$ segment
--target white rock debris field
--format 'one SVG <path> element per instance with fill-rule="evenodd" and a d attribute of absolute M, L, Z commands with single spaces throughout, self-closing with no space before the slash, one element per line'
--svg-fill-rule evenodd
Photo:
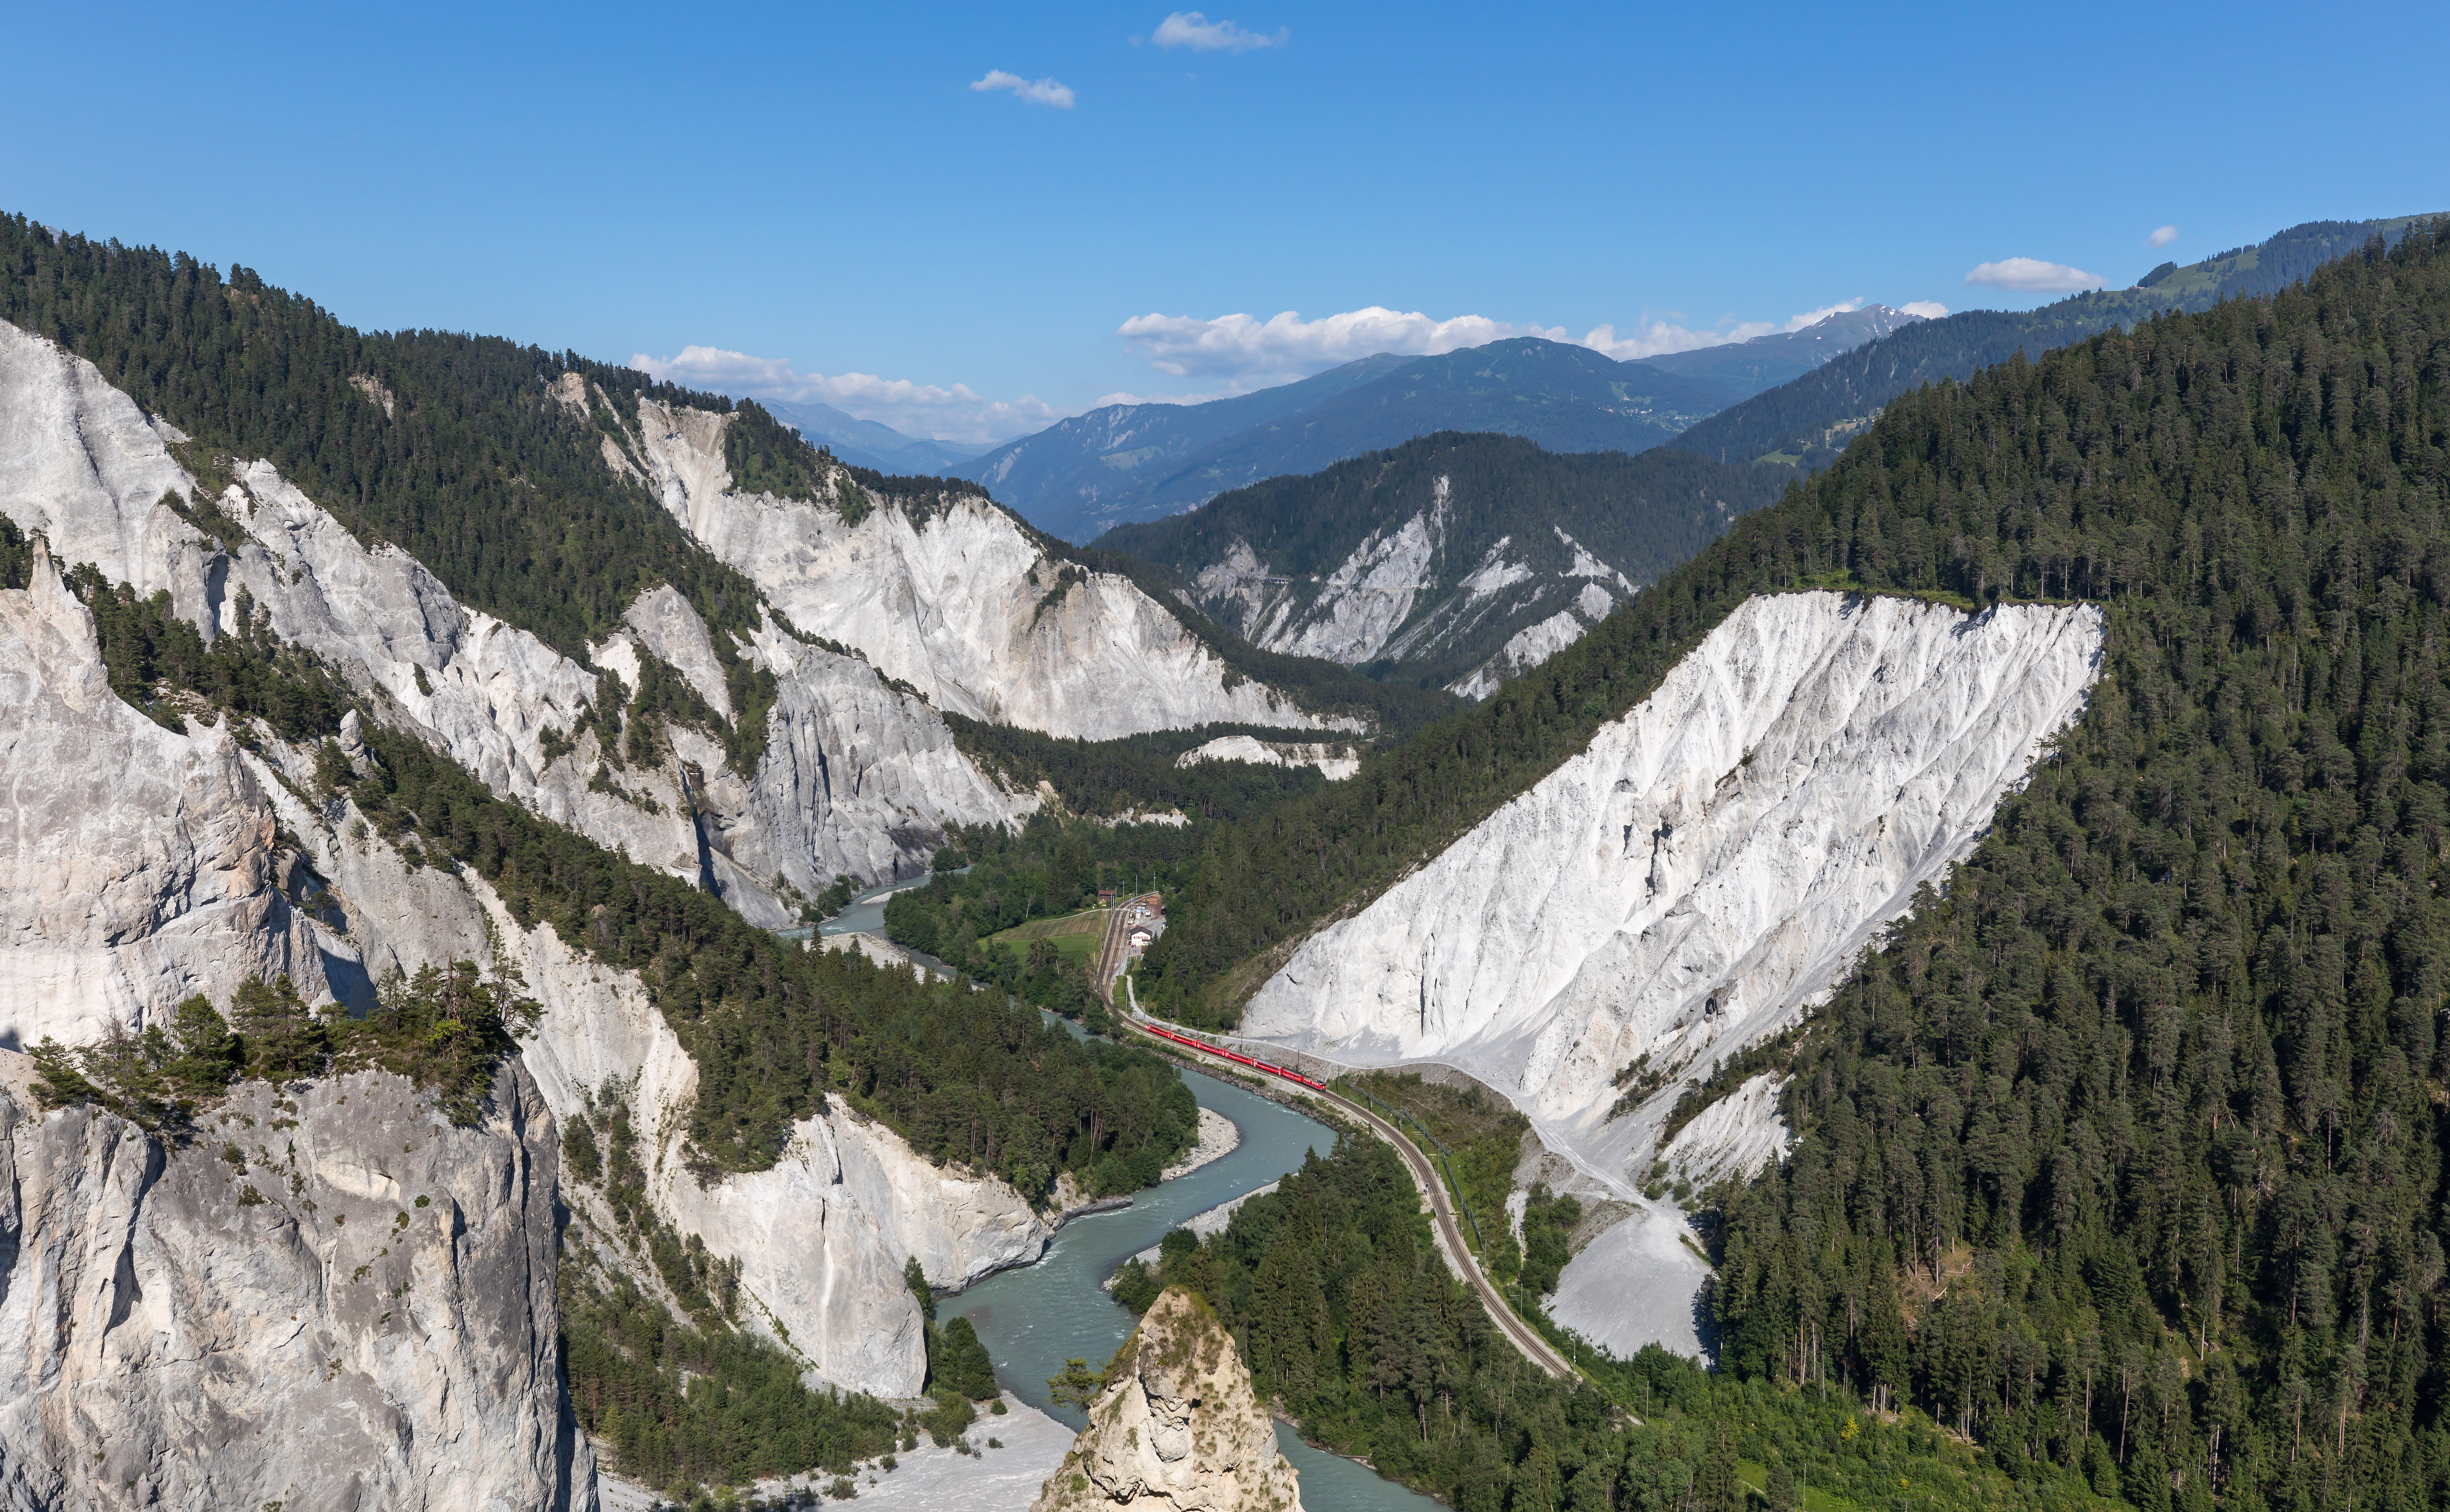
<path fill-rule="evenodd" d="M 1460 1068 L 1511 1098 L 1596 1193 L 1636 1202 L 1654 1160 L 1697 1182 L 1759 1168 L 1785 1138 L 1766 1079 L 1706 1111 L 1662 1151 L 1657 1137 L 1682 1087 L 1805 1013 L 1889 922 L 1968 852 L 2052 736 L 2078 713 L 2102 663 L 2103 617 L 2092 608 L 2002 606 L 1975 614 L 1909 599 L 1800 591 L 1751 599 L 1710 633 L 1640 707 L 1596 734 L 1588 747 L 1356 914 L 1320 928 L 1253 998 L 1243 1034 L 1356 1067 L 1434 1062 Z M 1604 1343 L 1635 1342 L 1594 1277 L 1629 1237 L 1595 1244 L 1569 1268 L 1561 1318 Z M 1620 1115 L 1616 1077 L 1628 1068 L 1656 1073 L 1655 1094 Z M 1689 1290 L 1652 1318 L 1683 1319 L 1662 1335 L 1690 1347 Z M 1647 1221 L 1676 1221 L 1655 1205 Z"/>

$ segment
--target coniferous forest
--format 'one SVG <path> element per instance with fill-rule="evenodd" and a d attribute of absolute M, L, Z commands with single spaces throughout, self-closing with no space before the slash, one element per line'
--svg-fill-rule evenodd
<path fill-rule="evenodd" d="M 1784 1167 L 1726 1202 L 1721 1318 L 1733 1368 L 1794 1380 L 1833 1373 L 1969 1433 L 2002 1464 L 2085 1463 L 2139 1506 L 2440 1506 L 2450 1494 L 2442 1017 L 2450 959 L 2450 689 L 2443 645 L 2450 599 L 2450 240 L 2432 232 L 2324 267 L 2302 288 L 2147 325 L 1899 400 L 1833 471 L 1778 514 L 1794 559 L 1876 586 L 2096 598 L 2110 613 L 2109 664 L 2089 709 L 1952 883 L 1860 969 L 1800 1040 L 1785 1110 L 1804 1137 Z"/>
<path fill-rule="evenodd" d="M 1332 791 L 1220 832 L 1153 969 L 1184 1006 L 1227 1018 L 1256 973 L 1238 963 L 1367 891 L 1478 816 L 1477 793 L 1516 790 L 1644 692 L 1662 669 L 1743 593 L 1813 586 L 1941 595 L 1963 602 L 2087 598 L 2109 615 L 2108 665 L 2090 706 L 1959 875 L 1853 976 L 1795 1045 L 1785 1112 L 1800 1136 L 1788 1160 L 1747 1189 L 1720 1191 L 1718 1322 L 1734 1376 L 1850 1388 L 1877 1405 L 1917 1406 L 2014 1478 L 2068 1474 L 2146 1507 L 2440 1506 L 2450 1488 L 2443 1180 L 2450 715 L 2442 646 L 2450 586 L 2450 239 L 2429 228 L 2329 264 L 2300 288 L 2144 324 L 1899 398 L 1837 465 L 1755 516 L 1570 651 Z M 1284 875 L 1288 886 L 1237 911 L 1211 887 L 1246 871 Z"/>
<path fill-rule="evenodd" d="M 1138 991 L 1176 1018 L 1227 1024 L 1280 952 L 1461 834 L 1618 718 L 1744 596 L 1802 588 L 2100 604 L 2110 637 L 2092 699 L 1974 854 L 1784 1046 L 1789 1155 L 1756 1181 L 1709 1192 L 1719 1374 L 1646 1354 L 1579 1389 L 1533 1378 L 1432 1256 L 1402 1172 L 1369 1145 L 1316 1162 L 1204 1244 L 1167 1241 L 1161 1278 L 1202 1289 L 1240 1334 L 1256 1377 L 1316 1434 L 1463 1506 L 1733 1512 L 1749 1471 L 1821 1460 L 1864 1507 L 1893 1499 L 1879 1466 L 1914 1465 L 1920 1504 L 2121 1499 L 2149 1512 L 2450 1505 L 2450 233 L 2428 226 L 2323 266 L 2300 286 L 2117 330 L 1897 397 L 1832 466 L 1750 515 L 1578 643 L 1469 711 L 1385 693 L 1388 725 L 1432 721 L 1349 780 L 1166 777 L 1168 751 L 968 737 L 1082 795 L 1163 779 L 1207 805 L 1191 832 L 1128 839 L 1167 872 L 1172 926 L 1149 955 Z M 709 898 L 535 818 L 420 745 L 370 727 L 367 762 L 324 765 L 319 801 L 351 804 L 415 863 L 464 866 L 598 960 L 637 971 L 701 1071 L 688 1136 L 709 1173 L 769 1164 L 789 1123 L 836 1096 L 888 1122 L 924 1154 L 999 1171 L 1034 1194 L 1065 1170 L 1106 1191 L 1129 1185 L 1191 1142 L 1182 1088 L 1151 1056 L 1071 1040 L 1025 1007 L 778 942 Z M 455 337 L 363 338 L 247 275 L 66 239 L 0 223 L 7 319 L 62 339 L 209 443 L 272 456 L 360 530 L 426 557 L 461 595 L 568 645 L 660 579 L 680 584 L 718 626 L 749 601 L 642 494 L 554 481 L 588 437 L 518 397 L 541 353 Z M 721 1270 L 681 1250 L 662 1268 L 704 1337 L 610 1291 L 580 1298 L 572 1385 L 615 1390 L 645 1454 L 683 1474 L 752 1464 L 726 1445 L 768 1423 L 837 1458 L 890 1430 L 873 1414 L 791 1394 L 775 1361 L 724 1342 Z M 82 573 L 74 586 L 95 611 L 114 688 L 162 719 L 175 691 L 306 741 L 334 732 L 348 695 L 318 667 L 244 630 L 207 648 L 169 609 Z M 1058 828 L 978 844 L 986 865 L 902 907 L 954 940 L 1029 917 L 1028 878 L 1081 875 Z M 55 1093 L 126 1105 L 225 1082 L 251 1052 L 197 1016 L 197 1038 L 56 1067 Z M 522 577 L 573 530 L 619 543 L 578 577 Z M 436 508 L 439 497 L 484 499 L 509 458 L 538 478 L 514 508 Z M 1546 1281 L 1570 1220 L 1543 1204 L 1524 1274 Z M 733 1398 L 678 1393 L 679 1374 L 723 1359 Z M 792 482 L 788 448 L 735 457 L 736 472 Z M 428 1070 L 465 1102 L 479 1085 L 474 1061 Z M 1629 1396 L 1667 1406 L 1638 1435 L 1616 1427 Z M 0 576 L 23 580 L 27 543 L 0 530 Z M 346 380 L 372 371 L 397 413 Z"/>

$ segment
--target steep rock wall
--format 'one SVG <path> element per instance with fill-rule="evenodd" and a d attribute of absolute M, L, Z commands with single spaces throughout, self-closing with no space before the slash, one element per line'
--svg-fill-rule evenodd
<path fill-rule="evenodd" d="M 500 1072 L 479 1126 L 452 1128 L 401 1078 L 369 1072 L 285 1089 L 248 1083 L 207 1119 L 206 1137 L 178 1149 L 94 1109 L 33 1113 L 21 1056 L 7 1056 L 0 1103 L 0 1505 L 18 1510 L 149 1505 L 251 1512 L 264 1506 L 433 1509 L 593 1508 L 593 1458 L 561 1412 L 554 1270 L 555 1131 L 533 1085 L 515 1063 Z"/>
<path fill-rule="evenodd" d="M 1176 759 L 1176 767 L 1188 767 L 1206 761 L 1236 761 L 1268 766 L 1315 766 L 1329 781 L 1339 781 L 1357 772 L 1361 757 L 1352 746 L 1312 742 L 1265 742 L 1247 735 L 1219 736 L 1182 753 Z"/>
<path fill-rule="evenodd" d="M 108 686 L 90 612 L 65 588 L 49 557 L 38 551 L 28 591 L 0 591 L 0 1045 L 22 1049 L 48 1036 L 87 1043 L 112 1027 L 141 1028 L 196 991 L 225 1000 L 242 979 L 287 973 L 311 996 L 326 992 L 322 955 L 313 924 L 297 915 L 279 887 L 275 813 L 226 727 L 173 733 L 128 706 Z"/>
<path fill-rule="evenodd" d="M 794 1125 L 783 1158 L 768 1171 L 722 1176 L 701 1185 L 685 1162 L 686 1119 L 696 1087 L 696 1068 L 633 978 L 577 958 L 549 929 L 525 930 L 483 891 L 493 923 L 546 1012 L 525 1053 L 549 1104 L 564 1118 L 605 1097 L 626 1101 L 642 1140 L 649 1198 L 680 1232 L 701 1236 L 713 1255 L 739 1260 L 749 1326 L 798 1351 L 814 1372 L 834 1386 L 893 1397 L 916 1396 L 924 1378 L 923 1319 L 902 1275 L 904 1262 L 915 1255 L 932 1282 L 954 1287 L 1040 1256 L 1053 1231 L 1006 1182 L 931 1166 L 889 1130 L 837 1104 Z M 633 1272 L 651 1271 L 651 1262 L 623 1239 L 585 1191 L 573 1191 L 572 1203 L 591 1219 L 586 1240 Z"/>
<path fill-rule="evenodd" d="M 2075 715 L 2098 669 L 2103 621 L 2092 608 L 2001 607 L 1972 617 L 1942 606 L 1821 592 L 1760 597 L 1737 609 L 1637 709 L 1598 732 L 1587 748 L 1356 915 L 1319 931 L 1252 1000 L 1244 1032 L 1357 1065 L 1430 1060 L 1455 1065 L 1507 1095 L 1532 1117 L 1544 1138 L 1608 1191 L 1630 1196 L 1682 1084 L 1787 1023 L 1820 997 L 1876 932 L 1969 849 L 2051 734 Z M 1617 1073 L 1637 1064 L 1667 1074 L 1664 1085 L 1636 1111 L 1611 1119 Z M 1752 1154 L 1777 1146 L 1745 1134 Z"/>
<path fill-rule="evenodd" d="M 1317 724 L 1273 690 L 1235 677 L 1166 610 L 1119 575 L 1088 572 L 1052 557 L 1014 516 L 973 495 L 953 496 L 940 504 L 885 498 L 854 522 L 835 507 L 732 492 L 721 436 L 729 417 L 640 399 L 632 454 L 606 442 L 609 464 L 633 471 L 659 493 L 668 510 L 721 559 L 741 571 L 799 630 L 855 647 L 887 675 L 911 685 L 937 707 L 976 718 L 1092 741 L 1213 722 L 1308 727 Z"/>
<path fill-rule="evenodd" d="M 1435 479 L 1427 507 L 1371 533 L 1324 575 L 1286 575 L 1263 562 L 1246 540 L 1232 539 L 1221 555 L 1191 574 L 1197 603 L 1262 649 L 1357 665 L 1381 659 L 1412 664 L 1449 663 L 1456 654 L 1487 656 L 1449 688 L 1476 700 L 1570 644 L 1637 591 L 1631 582 L 1558 526 L 1531 551 L 1506 534 L 1484 546 L 1452 538 L 1448 477 Z"/>
<path fill-rule="evenodd" d="M 728 899 L 763 922 L 786 922 L 790 913 L 766 884 L 776 873 L 803 892 L 816 892 L 842 871 L 867 880 L 926 859 L 946 824 L 1010 821 L 1037 805 L 1033 795 L 1008 793 L 961 756 L 942 720 L 922 702 L 886 688 L 869 668 L 764 626 L 751 651 L 780 681 L 766 756 L 754 773 L 731 772 L 720 746 L 703 737 L 658 764 L 627 769 L 590 729 L 566 755 L 548 757 L 547 737 L 569 732 L 601 694 L 595 673 L 525 632 L 462 605 L 413 557 L 389 546 L 371 550 L 263 460 L 245 463 L 223 496 L 207 501 L 168 448 L 185 437 L 144 414 L 88 362 L 0 321 L 0 507 L 25 531 L 43 533 L 63 562 L 87 562 L 143 591 L 168 591 L 177 611 L 211 634 L 235 629 L 241 592 L 278 635 L 329 660 L 395 724 L 419 731 L 497 791 L 641 862 L 693 879 L 711 869 Z M 707 628 L 680 595 L 665 588 L 646 593 L 594 660 L 638 684 L 632 637 L 677 668 L 718 711 L 730 706 Z M 245 533 L 225 553 L 171 505 L 208 503 Z M 710 804 L 695 802 L 678 764 L 698 764 Z M 616 769 L 609 792 L 590 781 L 607 762 Z"/>
<path fill-rule="evenodd" d="M 1006 1183 L 932 1167 L 889 1130 L 839 1108 L 800 1124 L 777 1167 L 701 1187 L 686 1169 L 681 1147 L 696 1070 L 636 980 L 569 951 L 549 929 L 522 929 L 480 879 L 441 866 L 409 866 L 350 804 L 311 800 L 314 752 L 254 732 L 256 750 L 243 750 L 225 727 L 173 735 L 126 706 L 102 681 L 88 616 L 43 562 L 30 591 L 0 593 L 0 690 L 11 668 L 31 668 L 35 686 L 0 709 L 0 756 L 13 800 L 0 814 L 8 889 L 0 899 L 0 979 L 14 988 L 0 1005 L 0 1033 L 27 1045 L 48 1034 L 72 1044 L 98 1039 L 109 1026 L 164 1022 L 178 1000 L 198 991 L 224 1004 L 242 979 L 291 971 L 310 996 L 349 999 L 390 973 L 502 955 L 549 1011 L 525 1051 L 550 1107 L 565 1118 L 609 1089 L 650 1134 L 651 1201 L 668 1223 L 741 1266 L 749 1327 L 792 1347 L 831 1384 L 890 1395 L 915 1394 L 924 1367 L 920 1317 L 901 1272 L 913 1254 L 940 1284 L 960 1285 L 1040 1254 L 1052 1230 Z M 591 1238 L 653 1292 L 653 1267 L 639 1247 L 598 1220 Z M 49 634 L 43 654 L 19 661 L 8 635 L 30 618 Z M 584 1190 L 570 1191 L 574 1207 L 596 1215 Z"/>

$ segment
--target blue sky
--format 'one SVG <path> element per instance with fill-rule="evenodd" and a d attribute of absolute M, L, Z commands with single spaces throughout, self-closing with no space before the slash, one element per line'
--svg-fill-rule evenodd
<path fill-rule="evenodd" d="M 1377 345 L 1427 349 L 1529 329 L 1595 340 L 1618 356 L 1772 327 L 1851 300 L 2018 307 L 2059 296 L 1965 282 L 1970 270 L 2021 257 L 2128 284 L 2165 256 L 2189 262 L 2303 221 L 2450 209 L 2450 129 L 2440 108 L 2450 7 L 1384 7 L 1229 4 L 1180 13 L 1159 4 L 1012 7 L 24 7 L 10 22 L 16 65 L 0 108 L 0 206 L 66 227 L 248 264 L 362 326 L 479 330 L 619 360 L 644 353 L 708 385 L 821 398 L 915 433 L 982 440 L 1025 431 L 1111 397 L 1222 394 L 1303 374 Z"/>

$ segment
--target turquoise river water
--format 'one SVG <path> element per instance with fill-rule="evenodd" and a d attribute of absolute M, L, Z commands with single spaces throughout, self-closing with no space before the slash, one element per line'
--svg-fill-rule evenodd
<path fill-rule="evenodd" d="M 1332 1130 L 1297 1113 L 1219 1079 L 1186 1070 L 1182 1077 L 1199 1102 L 1236 1123 L 1243 1140 L 1232 1153 L 1172 1181 L 1135 1194 L 1131 1208 L 1078 1218 L 1061 1229 L 1047 1254 L 1034 1265 L 1000 1273 L 940 1304 L 940 1317 L 967 1316 L 995 1364 L 1000 1382 L 1016 1396 L 1077 1427 L 1081 1414 L 1052 1403 L 1045 1382 L 1075 1356 L 1101 1367 L 1128 1334 L 1136 1320 L 1101 1286 L 1123 1259 L 1158 1242 L 1166 1231 L 1206 1209 L 1238 1196 L 1298 1168 L 1308 1151 L 1329 1152 L 1334 1141 Z M 1381 1479 L 1363 1465 L 1309 1446 L 1287 1425 L 1277 1425 L 1277 1441 L 1298 1474 L 1306 1512 L 1431 1512 L 1441 1504 Z"/>
<path fill-rule="evenodd" d="M 1078 1218 L 1061 1229 L 1046 1255 L 1034 1265 L 999 1273 L 939 1304 L 939 1317 L 968 1317 L 994 1362 L 1000 1383 L 1016 1396 L 1077 1428 L 1083 1415 L 1052 1403 L 1046 1384 L 1074 1356 L 1102 1367 L 1137 1321 L 1101 1286 L 1125 1257 L 1157 1244 L 1166 1231 L 1199 1212 L 1256 1189 L 1298 1168 L 1311 1149 L 1328 1153 L 1335 1136 L 1326 1126 L 1231 1083 L 1186 1069 L 1182 1076 L 1198 1102 L 1232 1120 L 1242 1132 L 1235 1152 L 1186 1175 L 1135 1194 L 1130 1208 Z M 1305 1512 L 1443 1512 L 1441 1504 L 1380 1478 L 1365 1466 L 1303 1444 L 1290 1426 L 1277 1425 L 1278 1444 L 1298 1472 Z M 882 937 L 884 901 L 894 891 L 924 882 L 921 877 L 870 888 L 819 930 L 826 936 L 864 930 Z M 1083 1031 L 1059 1018 L 1076 1037 Z"/>

